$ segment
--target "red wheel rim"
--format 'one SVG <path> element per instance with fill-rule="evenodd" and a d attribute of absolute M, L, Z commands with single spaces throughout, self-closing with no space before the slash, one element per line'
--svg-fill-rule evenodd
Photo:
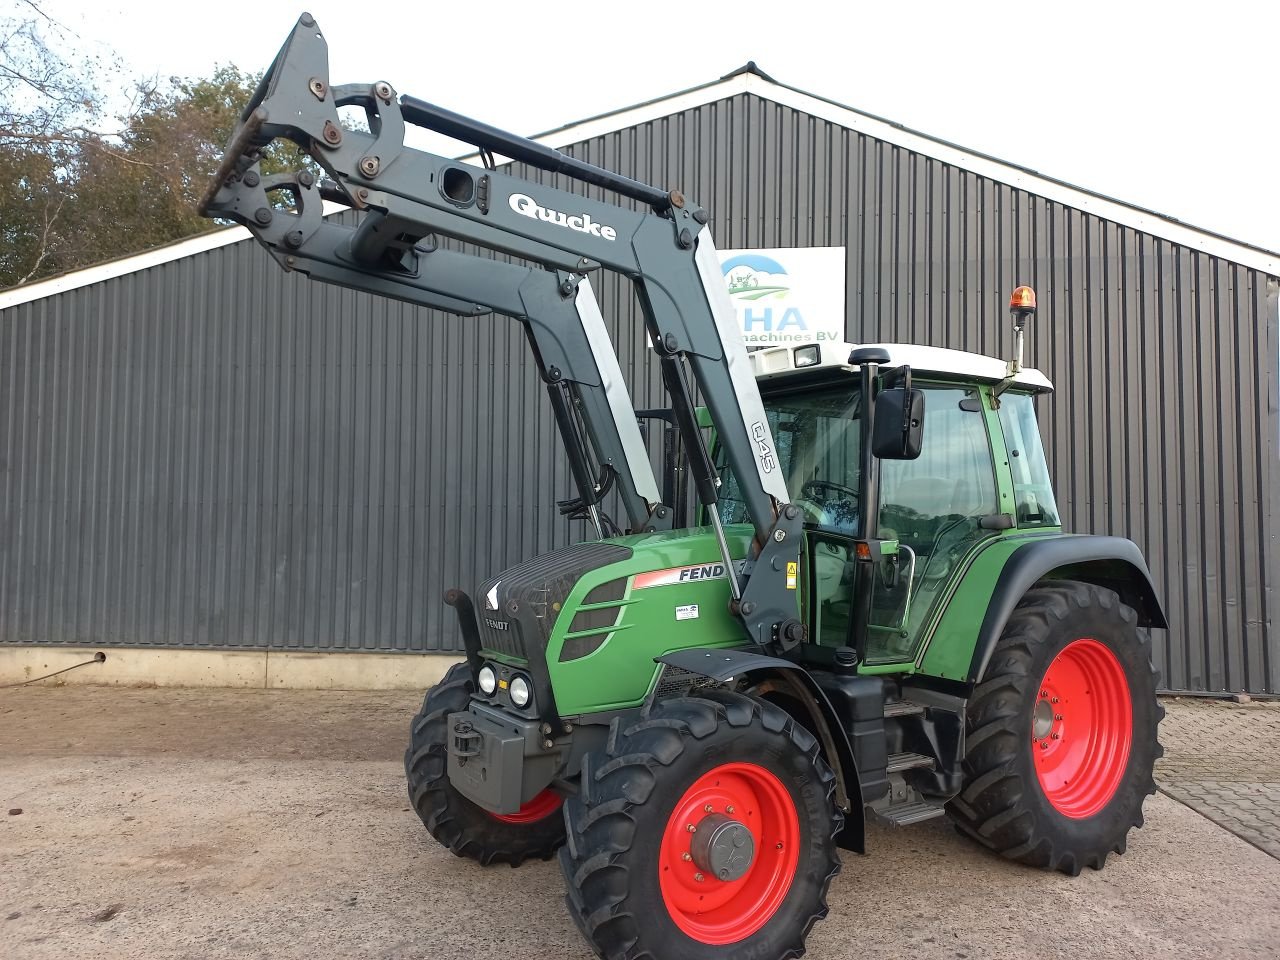
<path fill-rule="evenodd" d="M 1088 818 L 1100 812 L 1113 797 L 1124 775 L 1132 742 L 1132 708 L 1129 687 L 1121 664 L 1110 649 L 1094 639 L 1084 638 L 1071 642 L 1059 652 L 1044 675 L 1033 711 L 1032 734 L 1035 768 L 1043 793 L 1057 812 L 1074 819 Z"/>
<path fill-rule="evenodd" d="M 562 796 L 549 789 L 544 789 L 521 807 L 516 813 L 507 815 L 494 813 L 490 814 L 493 818 L 506 823 L 515 824 L 526 824 L 542 820 L 559 810 L 562 802 Z"/>
<path fill-rule="evenodd" d="M 797 868 L 800 849 L 800 824 L 793 800 L 782 782 L 769 771 L 753 763 L 727 763 L 714 768 L 698 778 L 677 802 L 662 837 L 658 864 L 660 888 L 667 911 L 680 930 L 701 943 L 720 945 L 741 941 L 761 929 L 779 908 L 791 887 Z M 688 830 L 714 814 L 723 815 L 746 827 L 754 844 L 754 856 L 745 873 L 735 880 L 722 881 L 691 860 L 694 834 Z"/>

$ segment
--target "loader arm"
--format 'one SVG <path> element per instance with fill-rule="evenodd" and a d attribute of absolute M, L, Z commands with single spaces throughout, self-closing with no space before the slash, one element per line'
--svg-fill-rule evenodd
<path fill-rule="evenodd" d="M 786 589 L 786 565 L 799 557 L 802 517 L 788 496 L 760 395 L 753 378 L 703 210 L 681 196 L 624 177 L 408 96 L 399 97 L 387 82 L 333 86 L 329 83 L 327 45 L 313 17 L 304 13 L 249 102 L 200 208 L 202 215 L 243 223 L 283 266 L 331 282 L 467 315 L 493 310 L 526 320 L 539 369 L 549 384 L 570 383 L 597 452 L 624 480 L 621 487 L 633 525 L 643 511 L 650 526 L 670 507 L 659 503 L 651 469 L 637 453 L 634 412 L 623 387 L 617 357 L 583 275 L 604 266 L 633 281 L 649 340 L 662 358 L 663 376 L 701 503 L 715 507 L 718 483 L 694 414 L 686 369 L 701 392 L 756 531 L 755 550 L 739 583 L 729 575 L 736 610 L 752 641 L 789 648 L 804 638 L 795 589 Z M 404 146 L 405 122 L 468 142 L 480 149 L 619 193 L 648 207 L 640 210 L 583 196 Z M 264 178 L 258 166 L 262 148 L 279 137 L 294 142 L 323 168 L 332 181 L 317 183 L 310 170 Z M 435 248 L 435 237 L 446 237 L 537 264 L 540 270 Z M 326 222 L 321 214 L 322 197 L 364 212 L 355 228 Z M 344 129 L 337 111 L 346 105 L 364 108 L 370 131 Z M 729 569 L 733 569 L 716 509 L 708 510 Z M 270 201 L 276 190 L 292 195 L 292 209 L 275 209 Z M 557 419 L 571 448 L 563 413 L 557 405 Z"/>

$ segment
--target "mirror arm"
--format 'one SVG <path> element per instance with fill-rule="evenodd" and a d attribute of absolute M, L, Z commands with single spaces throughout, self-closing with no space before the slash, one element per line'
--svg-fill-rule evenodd
<path fill-rule="evenodd" d="M 902 431 L 905 439 L 909 435 L 911 427 L 911 403 L 907 402 L 903 404 L 903 414 Z M 909 365 L 905 365 L 901 368 L 903 380 L 903 389 L 909 399 L 912 388 L 911 369 Z"/>

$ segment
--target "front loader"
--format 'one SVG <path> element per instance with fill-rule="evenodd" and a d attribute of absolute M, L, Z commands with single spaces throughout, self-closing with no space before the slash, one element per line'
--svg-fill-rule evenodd
<path fill-rule="evenodd" d="M 1034 399 L 1053 389 L 1043 374 L 1022 366 L 1022 329 L 1034 310 L 1034 292 L 1020 287 L 1011 303 L 1018 352 L 1012 362 L 920 345 L 826 343 L 745 351 L 711 237 L 708 212 L 677 191 L 651 187 L 395 91 L 388 83 L 330 85 L 325 41 L 314 19 L 304 13 L 246 108 L 200 211 L 247 227 L 287 271 L 467 317 L 492 311 L 522 324 L 554 413 L 576 489 L 563 512 L 586 521 L 595 537 L 526 561 L 444 599 L 455 608 L 466 657 L 427 693 L 404 757 L 411 801 L 430 833 L 455 853 L 487 864 L 559 856 L 570 915 L 602 958 L 781 958 L 801 954 L 845 849 L 862 852 L 867 818 L 899 827 L 946 815 L 968 836 L 1015 861 L 1074 874 L 1122 851 L 1152 786 L 1159 714 L 1147 631 L 1167 626 L 1140 551 L 1127 539 L 1063 533 L 1035 417 Z M 673 483 L 659 485 L 588 275 L 609 269 L 633 282 L 670 407 L 642 413 L 672 424 L 696 500 L 692 526 Z M 406 123 L 475 145 L 483 167 L 404 146 Z M 620 197 L 616 204 L 513 176 L 495 166 L 493 153 Z M 315 163 L 290 174 L 263 176 L 260 151 L 282 137 Z M 339 108 L 362 107 L 368 129 L 345 127 Z M 358 212 L 354 223 L 325 218 L 324 202 Z M 446 240 L 514 258 L 517 262 L 443 247 Z"/>

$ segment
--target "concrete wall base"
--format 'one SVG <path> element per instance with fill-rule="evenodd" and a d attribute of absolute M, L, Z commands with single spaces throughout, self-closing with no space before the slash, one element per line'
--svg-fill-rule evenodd
<path fill-rule="evenodd" d="M 143 687 L 215 687 L 293 689 L 425 689 L 438 681 L 459 656 L 451 654 L 318 653 L 287 651 L 230 651 L 154 648 L 0 646 L 0 684 L 21 683 L 93 658 L 101 650 L 106 661 L 82 666 L 39 683 L 46 685 L 92 684 Z"/>

